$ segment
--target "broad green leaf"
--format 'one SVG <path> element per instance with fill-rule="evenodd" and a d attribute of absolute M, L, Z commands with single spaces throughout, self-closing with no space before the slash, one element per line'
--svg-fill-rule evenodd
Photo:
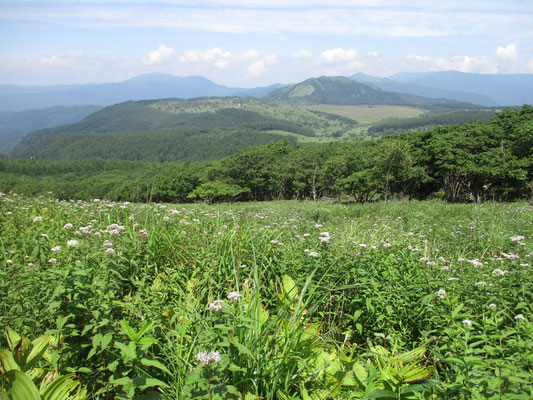
<path fill-rule="evenodd" d="M 151 366 L 159 369 L 170 375 L 172 375 L 168 368 L 160 362 L 156 360 L 151 360 L 144 358 L 143 357 L 140 361 L 142 365 L 149 366 Z"/>
<path fill-rule="evenodd" d="M 144 389 L 152 387 L 168 387 L 168 385 L 164 382 L 158 379 L 149 377 L 147 376 L 140 376 L 134 378 L 134 386 Z"/>
<path fill-rule="evenodd" d="M 49 344 L 51 340 L 51 336 L 46 335 L 40 337 L 36 339 L 32 342 L 33 346 L 27 358 L 26 364 L 24 368 L 25 371 L 31 368 L 35 363 L 39 361 L 47 349 Z"/>
<path fill-rule="evenodd" d="M 87 355 L 87 360 L 88 360 L 95 355 L 97 350 L 96 347 L 93 347 L 89 352 L 88 357 Z"/>
<path fill-rule="evenodd" d="M 123 332 L 128 336 L 131 341 L 136 342 L 138 341 L 139 337 L 139 336 L 135 331 L 129 324 L 125 319 L 124 319 L 120 321 L 120 325 Z"/>
<path fill-rule="evenodd" d="M 41 396 L 40 396 L 37 388 L 28 376 L 22 372 L 18 370 L 11 370 L 6 372 L 6 377 L 7 383 L 5 387 L 6 392 L 9 400 L 41 400 Z"/>
<path fill-rule="evenodd" d="M 12 352 L 6 349 L 0 349 L 0 361 L 3 371 L 6 372 L 13 370 L 20 370 L 19 366 L 16 362 L 13 356 Z"/>
<path fill-rule="evenodd" d="M 404 375 L 404 380 L 407 382 L 414 382 L 422 380 L 427 378 L 433 374 L 435 370 L 433 366 L 430 366 L 426 367 L 418 367 L 413 369 Z"/>
<path fill-rule="evenodd" d="M 115 346 L 121 350 L 121 354 L 124 362 L 128 362 L 135 359 L 136 357 L 136 349 L 135 344 L 134 342 L 130 342 L 128 343 L 130 344 L 126 345 L 125 344 L 120 342 L 115 342 Z"/>
<path fill-rule="evenodd" d="M 368 396 L 368 398 L 373 399 L 396 399 L 397 397 L 395 393 L 389 390 L 379 389 L 374 389 Z"/>
<path fill-rule="evenodd" d="M 152 345 L 157 343 L 158 342 L 157 339 L 150 337 L 143 337 L 139 339 L 137 343 L 138 343 L 143 351 L 145 350 Z"/>
<path fill-rule="evenodd" d="M 102 350 L 105 350 L 108 346 L 113 337 L 112 333 L 107 333 L 104 337 L 103 335 L 100 345 Z"/>
<path fill-rule="evenodd" d="M 139 339 L 144 336 L 144 334 L 152 329 L 155 324 L 154 322 L 146 322 L 137 334 L 137 336 Z"/>
<path fill-rule="evenodd" d="M 451 315 L 452 319 L 455 319 L 464 306 L 465 305 L 461 303 L 452 311 Z"/>
<path fill-rule="evenodd" d="M 245 394 L 244 400 L 258 400 L 262 399 L 262 398 L 256 395 L 249 392 Z"/>
<path fill-rule="evenodd" d="M 353 367 L 353 371 L 358 380 L 363 384 L 367 385 L 366 384 L 368 377 L 368 375 L 366 369 L 358 362 L 356 362 Z"/>
<path fill-rule="evenodd" d="M 120 385 L 121 386 L 131 383 L 131 378 L 127 377 L 123 377 L 116 379 L 112 376 L 109 380 L 109 383 L 116 385 Z"/>
<path fill-rule="evenodd" d="M 14 350 L 21 340 L 22 338 L 19 334 L 10 328 L 6 326 L 6 337 L 8 344 L 9 347 L 11 351 L 15 351 Z"/>
<path fill-rule="evenodd" d="M 93 348 L 95 348 L 99 346 L 101 342 L 102 338 L 102 334 L 98 333 L 99 334 L 95 334 L 92 338 L 92 342 Z"/>
<path fill-rule="evenodd" d="M 245 346 L 240 343 L 235 339 L 234 339 L 230 341 L 232 342 L 231 343 L 236 346 L 240 353 L 243 354 L 247 355 L 252 358 L 254 357 L 251 351 Z"/>
<path fill-rule="evenodd" d="M 229 370 L 233 372 L 244 372 L 248 371 L 246 369 L 239 366 L 233 363 L 230 363 L 228 370 Z"/>
<path fill-rule="evenodd" d="M 398 359 L 405 363 L 409 363 L 419 359 L 424 355 L 426 351 L 426 347 L 418 347 L 408 352 L 402 353 L 396 356 Z"/>
<path fill-rule="evenodd" d="M 27 359 L 32 349 L 32 344 L 30 340 L 23 336 L 21 340 L 20 340 L 13 353 L 15 360 L 19 366 L 21 370 L 25 370 L 26 366 Z"/>
<path fill-rule="evenodd" d="M 73 379 L 75 377 L 72 375 L 68 375 L 57 378 L 48 385 L 47 385 L 42 394 L 42 400 L 67 400 L 72 392 L 79 390 L 81 386 L 80 382 Z"/>
<path fill-rule="evenodd" d="M 297 300 L 298 296 L 298 290 L 295 283 L 291 277 L 285 274 L 282 278 L 282 288 L 283 296 L 289 300 L 293 302 Z"/>

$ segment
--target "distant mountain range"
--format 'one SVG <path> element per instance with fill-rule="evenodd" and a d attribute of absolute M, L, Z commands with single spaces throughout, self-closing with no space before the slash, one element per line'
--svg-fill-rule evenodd
<path fill-rule="evenodd" d="M 455 71 L 441 71 L 437 72 L 417 73 L 399 73 L 387 78 L 381 78 L 359 73 L 349 77 L 358 82 L 369 83 L 383 90 L 406 93 L 433 98 L 444 98 L 469 102 L 485 106 L 514 106 L 526 104 L 533 104 L 533 74 L 488 74 L 466 73 Z"/>
<path fill-rule="evenodd" d="M 0 111 L 18 111 L 56 106 L 67 106 L 92 104 L 102 106 L 106 106 L 126 101 L 171 98 L 180 98 L 185 99 L 212 96 L 225 96 L 260 97 L 282 85 L 277 84 L 266 87 L 260 87 L 251 89 L 235 88 L 219 85 L 201 76 L 180 77 L 168 74 L 154 73 L 141 75 L 118 83 L 89 84 L 79 85 L 33 86 L 0 85 Z"/>
<path fill-rule="evenodd" d="M 187 99 L 199 97 L 220 96 L 259 97 L 269 96 L 273 92 L 288 85 L 275 84 L 270 86 L 247 89 L 220 85 L 200 76 L 180 77 L 168 74 L 153 73 L 141 75 L 118 83 L 109 83 L 74 85 L 34 86 L 0 85 L 0 111 L 18 111 L 56 106 L 91 105 L 106 106 L 125 101 L 170 98 L 178 98 Z M 400 73 L 387 78 L 381 78 L 359 73 L 348 77 L 353 81 L 371 85 L 375 88 L 388 92 L 400 93 L 437 99 L 446 99 L 488 106 L 512 106 L 526 104 L 533 104 L 533 74 L 516 74 L 512 75 L 463 73 L 455 71 L 421 73 Z"/>

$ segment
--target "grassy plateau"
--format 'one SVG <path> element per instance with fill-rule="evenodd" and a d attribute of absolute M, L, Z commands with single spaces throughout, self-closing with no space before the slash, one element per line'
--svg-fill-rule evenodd
<path fill-rule="evenodd" d="M 384 202 L 350 205 L 290 201 L 207 205 L 145 204 L 69 201 L 2 194 L 0 198 L 0 329 L 3 333 L 0 354 L 1 380 L 5 398 L 44 399 L 359 399 L 532 399 L 533 391 L 532 257 L 533 207 L 525 202 L 502 204 L 448 204 L 438 201 Z"/>

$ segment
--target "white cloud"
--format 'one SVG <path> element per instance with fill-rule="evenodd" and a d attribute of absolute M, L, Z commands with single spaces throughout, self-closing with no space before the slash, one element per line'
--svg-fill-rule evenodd
<path fill-rule="evenodd" d="M 256 77 L 262 75 L 266 72 L 267 69 L 265 65 L 265 61 L 264 60 L 260 60 L 253 63 L 247 67 L 247 72 L 249 76 Z"/>
<path fill-rule="evenodd" d="M 229 63 L 227 60 L 223 59 L 217 59 L 219 60 L 215 61 L 213 65 L 217 68 L 222 69 L 224 69 L 228 67 Z"/>
<path fill-rule="evenodd" d="M 88 28 L 119 27 L 135 27 L 144 29 L 153 27 L 221 32 L 246 33 L 306 33 L 337 34 L 345 36 L 359 34 L 367 36 L 388 37 L 412 37 L 458 35 L 489 35 L 496 38 L 507 32 L 530 32 L 531 17 L 526 8 L 532 8 L 522 3 L 520 7 L 500 3 L 497 8 L 483 7 L 481 3 L 469 7 L 467 12 L 458 3 L 455 7 L 447 5 L 439 6 L 437 2 L 425 2 L 408 9 L 401 7 L 401 0 L 385 1 L 382 7 L 378 9 L 369 1 L 351 2 L 347 1 L 325 2 L 314 2 L 309 6 L 288 3 L 279 7 L 251 3 L 236 2 L 234 6 L 225 2 L 220 6 L 210 8 L 200 2 L 163 2 L 157 7 L 146 1 L 107 5 L 102 1 L 90 3 L 84 2 L 79 4 L 69 3 L 60 5 L 56 2 L 39 7 L 36 3 L 14 2 L 2 9 L 1 21 L 34 21 L 52 24 L 57 27 L 72 26 Z"/>
<path fill-rule="evenodd" d="M 244 60 L 248 60 L 256 58 L 259 56 L 259 52 L 258 51 L 254 49 L 250 49 L 250 50 L 238 55 L 238 58 Z"/>
<path fill-rule="evenodd" d="M 149 52 L 147 56 L 142 58 L 142 62 L 147 65 L 157 65 L 162 63 L 170 59 L 175 50 L 162 44 L 156 50 Z"/>
<path fill-rule="evenodd" d="M 353 49 L 348 49 L 346 50 L 342 48 L 337 48 L 333 49 L 329 49 L 321 53 L 321 58 L 326 62 L 330 63 L 351 60 L 355 59 L 357 56 L 357 52 Z"/>
<path fill-rule="evenodd" d="M 40 59 L 40 63 L 44 66 L 55 67 L 66 67 L 73 66 L 79 63 L 85 56 L 83 52 L 79 51 L 69 52 L 64 54 L 56 55 L 51 55 L 45 56 Z"/>
<path fill-rule="evenodd" d="M 424 56 L 414 55 L 407 55 L 402 62 L 402 67 L 408 71 L 417 71 L 421 72 L 426 71 L 431 71 L 454 70 L 462 72 L 491 73 L 497 73 L 498 69 L 497 65 L 486 57 L 484 56 L 477 56 L 459 55 L 448 58 L 432 58 Z"/>
<path fill-rule="evenodd" d="M 307 59 L 312 58 L 312 54 L 310 51 L 303 49 L 300 50 L 292 54 L 292 57 L 296 59 Z"/>
<path fill-rule="evenodd" d="M 278 62 L 278 57 L 276 54 L 272 54 L 270 55 L 266 56 L 262 59 L 264 60 L 266 65 L 272 65 Z"/>
<path fill-rule="evenodd" d="M 272 55 L 265 56 L 261 59 L 249 65 L 246 69 L 248 76 L 253 77 L 257 77 L 263 75 L 267 72 L 268 68 L 274 65 L 278 62 L 278 56 L 275 54 L 270 54 Z"/>
<path fill-rule="evenodd" d="M 226 52 L 218 48 L 213 48 L 205 51 L 197 50 L 191 50 L 184 52 L 182 56 L 180 57 L 180 61 L 184 63 L 195 62 L 206 62 L 215 63 L 221 59 L 227 59 L 232 56 L 232 52 Z"/>
<path fill-rule="evenodd" d="M 0 60 L 0 74 L 2 81 L 16 84 L 37 85 L 65 84 L 72 83 L 103 82 L 110 82 L 124 80 L 136 73 L 141 73 L 134 65 L 128 64 L 121 57 L 98 54 L 88 54 L 81 51 L 72 51 L 63 53 L 49 54 L 41 56 L 7 58 L 3 56 Z"/>
<path fill-rule="evenodd" d="M 496 55 L 500 58 L 514 60 L 518 59 L 517 58 L 517 48 L 515 44 L 509 44 L 508 46 L 504 47 L 498 46 L 496 51 Z"/>

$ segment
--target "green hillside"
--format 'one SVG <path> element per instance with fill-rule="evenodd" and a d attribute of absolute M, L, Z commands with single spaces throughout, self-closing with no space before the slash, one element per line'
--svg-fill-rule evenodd
<path fill-rule="evenodd" d="M 367 105 L 397 105 L 439 108 L 464 108 L 472 105 L 468 103 L 442 99 L 433 99 L 407 94 L 388 92 L 382 90 L 371 84 L 356 82 L 348 78 L 342 77 L 321 77 L 317 78 L 312 78 L 297 84 L 285 87 L 271 92 L 266 98 L 270 100 L 279 101 L 283 101 L 292 104 L 299 104 L 303 103 L 310 104 Z"/>
<path fill-rule="evenodd" d="M 75 123 L 81 120 L 85 117 L 101 108 L 98 106 L 85 105 L 83 106 L 76 106 L 64 107 L 58 106 L 39 109 L 34 109 L 17 112 L 0 112 L 0 152 L 8 153 L 16 146 L 24 136 L 30 132 L 40 129 L 48 128 L 61 125 Z"/>
<path fill-rule="evenodd" d="M 296 135 L 288 136 L 272 133 L 241 129 L 233 130 L 212 130 L 208 132 L 202 132 L 195 128 L 180 128 L 171 130 L 124 133 L 99 133 L 87 135 L 75 134 L 59 134 L 36 149 L 34 156 L 39 159 L 61 160 L 106 159 L 158 162 L 181 161 L 206 161 L 219 159 L 232 154 L 243 148 L 261 145 L 286 139 L 293 144 L 297 143 Z"/>
<path fill-rule="evenodd" d="M 483 122 L 489 122 L 498 112 L 494 109 L 487 110 L 475 110 L 453 111 L 445 113 L 425 115 L 414 118 L 395 119 L 397 118 L 380 121 L 373 124 L 368 129 L 368 133 L 372 135 L 378 135 L 399 133 L 411 130 L 426 130 L 436 126 L 452 124 L 464 124 L 471 121 L 476 120 Z"/>
<path fill-rule="evenodd" d="M 344 78 L 323 78 L 309 80 L 277 90 L 267 99 L 232 97 L 206 97 L 187 100 L 175 99 L 129 101 L 104 108 L 86 117 L 78 123 L 35 131 L 25 136 L 11 153 L 14 157 L 62 160 L 75 160 L 91 158 L 156 161 L 205 161 L 229 155 L 244 147 L 275 142 L 287 137 L 291 142 L 308 143 L 321 143 L 331 141 L 350 141 L 367 138 L 373 125 L 389 118 L 409 118 L 422 116 L 429 110 L 433 112 L 453 109 L 466 104 L 444 100 L 437 100 L 381 91 L 373 86 Z"/>
<path fill-rule="evenodd" d="M 168 160 L 166 156 L 159 157 L 158 153 L 146 154 L 146 148 L 156 149 L 144 143 L 155 139 L 158 131 L 157 142 L 168 140 L 167 145 L 161 145 L 162 150 L 175 145 L 176 138 L 183 135 L 183 128 L 187 133 L 187 141 L 180 142 L 180 148 L 172 151 L 172 160 L 193 159 L 205 160 L 212 157 L 205 154 L 229 155 L 228 145 L 223 145 L 224 150 L 211 152 L 219 137 L 226 136 L 233 146 L 232 153 L 243 147 L 235 139 L 247 131 L 251 134 L 242 142 L 248 145 L 259 145 L 271 140 L 276 141 L 286 137 L 305 139 L 320 136 L 332 138 L 339 137 L 355 128 L 358 122 L 353 119 L 326 112 L 273 104 L 256 99 L 235 98 L 202 98 L 190 100 L 172 99 L 120 103 L 103 109 L 88 116 L 78 123 L 33 132 L 24 137 L 11 153 L 16 157 L 34 157 L 50 159 L 74 159 L 100 157 L 102 152 L 101 143 L 115 143 L 123 141 L 123 146 L 144 146 L 131 153 L 141 153 L 151 160 L 163 159 Z M 199 141 L 212 140 L 204 153 L 197 148 L 183 150 L 183 146 L 192 145 L 194 136 L 203 136 Z M 125 156 L 119 151 L 116 158 L 131 159 L 139 159 L 131 154 Z M 134 135 L 121 137 L 127 133 L 138 133 Z M 264 137 L 253 133 L 264 132 Z"/>

